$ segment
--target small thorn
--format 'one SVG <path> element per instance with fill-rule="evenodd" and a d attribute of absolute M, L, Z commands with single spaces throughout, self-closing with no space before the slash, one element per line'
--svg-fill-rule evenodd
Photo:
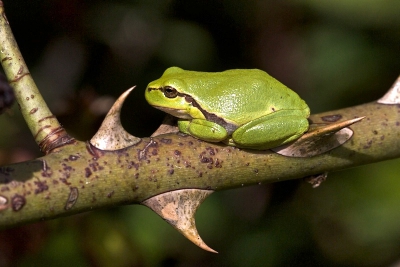
<path fill-rule="evenodd" d="M 120 116 L 121 110 L 123 103 L 129 94 L 135 87 L 132 87 L 123 93 L 115 102 L 109 111 L 104 120 L 102 124 L 97 132 L 90 141 L 92 145 L 99 149 L 112 151 L 117 150 L 131 146 L 140 142 L 140 138 L 133 136 L 126 132 L 122 125 L 120 120 Z"/>
<path fill-rule="evenodd" d="M 347 127 L 364 119 L 366 117 L 360 117 L 358 118 L 352 119 L 340 122 L 332 123 L 325 125 L 321 127 L 310 127 L 309 131 L 304 134 L 303 136 L 292 143 L 271 149 L 275 152 L 284 156 L 293 157 L 310 157 L 322 154 L 335 148 L 343 144 L 351 138 L 353 134 L 353 131 Z"/>
<path fill-rule="evenodd" d="M 400 102 L 400 75 L 385 95 L 377 101 L 378 103 L 383 104 L 399 104 Z"/>
<path fill-rule="evenodd" d="M 201 248 L 210 252 L 219 253 L 206 245 L 199 235 L 195 223 L 195 219 L 194 217 L 197 209 L 207 196 L 208 196 L 213 192 L 212 190 L 190 189 L 182 189 L 163 193 L 150 198 L 141 203 L 154 211 L 166 221 L 169 223 L 187 238 Z"/>
<path fill-rule="evenodd" d="M 164 118 L 163 122 L 162 123 L 159 127 L 151 136 L 152 137 L 157 136 L 163 134 L 171 133 L 175 133 L 179 132 L 179 130 L 177 126 L 177 118 L 169 114 L 167 114 Z"/>

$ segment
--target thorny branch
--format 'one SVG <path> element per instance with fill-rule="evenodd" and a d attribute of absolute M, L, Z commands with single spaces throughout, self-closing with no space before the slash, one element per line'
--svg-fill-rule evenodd
<path fill-rule="evenodd" d="M 376 102 L 318 114 L 311 115 L 310 122 L 316 124 L 338 122 L 366 116 L 363 120 L 351 126 L 354 133 L 351 139 L 342 145 L 330 151 L 306 158 L 286 157 L 271 151 L 255 151 L 204 142 L 182 134 L 170 133 L 142 139 L 132 136 L 123 130 L 119 118 L 120 109 L 127 92 L 114 106 L 99 131 L 90 142 L 76 141 L 68 135 L 47 107 L 38 90 L 19 51 L 5 15 L 2 2 L 0 0 L 0 58 L 7 77 L 14 89 L 15 95 L 25 119 L 38 145 L 48 155 L 29 161 L 0 167 L 0 228 L 10 227 L 20 224 L 117 205 L 139 203 L 147 205 L 157 212 L 186 236 L 202 248 L 213 251 L 202 242 L 194 226 L 194 211 L 204 198 L 212 192 L 246 185 L 267 183 L 310 176 L 399 157 L 400 153 L 400 77 L 386 95 Z M 179 205 L 186 201 L 193 206 Z"/>

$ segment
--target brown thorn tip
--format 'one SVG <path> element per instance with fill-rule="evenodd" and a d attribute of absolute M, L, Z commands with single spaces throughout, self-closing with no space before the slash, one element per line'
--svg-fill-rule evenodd
<path fill-rule="evenodd" d="M 187 238 L 201 248 L 210 252 L 219 253 L 206 245 L 199 235 L 195 223 L 195 219 L 194 217 L 197 209 L 207 196 L 213 192 L 212 190 L 190 189 L 181 189 L 160 194 L 146 200 L 141 203 L 154 211 Z"/>

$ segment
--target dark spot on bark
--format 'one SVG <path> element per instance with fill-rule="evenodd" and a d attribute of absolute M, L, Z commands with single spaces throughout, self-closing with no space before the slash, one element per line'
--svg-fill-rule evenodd
<path fill-rule="evenodd" d="M 380 140 L 382 140 L 383 141 L 385 137 L 383 134 L 380 138 Z"/>
<path fill-rule="evenodd" d="M 92 163 L 90 163 L 89 166 L 93 172 L 96 172 L 98 169 L 99 164 L 96 162 Z"/>
<path fill-rule="evenodd" d="M 68 164 L 63 163 L 62 166 L 63 166 L 63 170 L 69 172 L 73 170 L 73 168 L 72 167 L 67 165 Z"/>
<path fill-rule="evenodd" d="M 174 155 L 179 156 L 181 155 L 181 152 L 177 150 L 175 150 L 174 153 Z"/>
<path fill-rule="evenodd" d="M 335 122 L 341 119 L 342 119 L 342 115 L 338 114 L 334 114 L 336 115 L 329 115 L 321 117 L 322 121 L 329 122 Z"/>
<path fill-rule="evenodd" d="M 174 169 L 170 169 L 169 171 L 168 169 L 168 172 L 170 175 L 174 174 Z"/>
<path fill-rule="evenodd" d="M 158 150 L 157 149 L 153 149 L 151 153 L 152 153 L 153 157 L 154 156 L 158 154 Z"/>
<path fill-rule="evenodd" d="M 34 108 L 30 110 L 29 114 L 33 114 L 37 112 L 38 108 Z"/>
<path fill-rule="evenodd" d="M 222 159 L 221 161 L 218 159 L 216 159 L 215 163 L 215 167 L 218 168 L 222 168 L 222 161 L 223 163 Z"/>
<path fill-rule="evenodd" d="M 11 202 L 11 204 L 13 211 L 17 211 L 21 210 L 26 203 L 26 200 L 24 196 L 17 194 L 16 194 L 12 197 Z"/>
<path fill-rule="evenodd" d="M 4 186 L 0 189 L 0 193 L 1 192 L 9 191 L 10 190 L 8 186 Z"/>
<path fill-rule="evenodd" d="M 34 181 L 34 183 L 37 187 L 34 192 L 36 194 L 40 193 L 44 191 L 48 190 L 48 187 L 46 183 L 44 182 L 38 181 Z"/>
<path fill-rule="evenodd" d="M 134 177 L 137 179 L 139 178 L 139 173 L 135 173 Z"/>
<path fill-rule="evenodd" d="M 71 185 L 72 184 L 68 182 L 66 178 L 59 178 L 59 180 L 63 183 L 67 185 Z"/>
<path fill-rule="evenodd" d="M 206 149 L 209 153 L 209 154 L 213 156 L 214 154 L 215 156 L 215 152 L 213 148 L 209 147 L 206 148 Z"/>
<path fill-rule="evenodd" d="M 79 192 L 77 187 L 71 187 L 70 189 L 70 193 L 67 200 L 65 207 L 65 210 L 68 210 L 72 208 L 76 202 L 79 196 Z"/>
<path fill-rule="evenodd" d="M 372 132 L 376 135 L 379 133 L 377 132 L 379 131 L 375 130 Z"/>
<path fill-rule="evenodd" d="M 367 149 L 371 147 L 373 141 L 371 140 L 369 140 L 366 145 L 363 146 L 364 149 Z"/>
<path fill-rule="evenodd" d="M 200 159 L 201 163 L 211 163 L 211 164 L 213 163 L 213 159 L 210 157 L 205 157 L 202 155 L 201 154 Z"/>
<path fill-rule="evenodd" d="M 252 170 L 254 171 L 254 173 L 258 174 L 259 170 L 257 169 Z"/>
<path fill-rule="evenodd" d="M 198 172 L 198 177 L 202 177 L 203 176 L 203 172 Z"/>
<path fill-rule="evenodd" d="M 52 176 L 53 172 L 50 167 L 46 167 L 44 171 L 41 173 L 42 177 L 44 177 L 48 178 Z"/>
<path fill-rule="evenodd" d="M 92 174 L 91 170 L 87 167 L 85 169 L 85 177 L 87 178 L 92 175 Z"/>
<path fill-rule="evenodd" d="M 172 140 L 170 139 L 163 138 L 159 141 L 162 143 L 167 144 L 171 144 L 172 142 Z"/>
<path fill-rule="evenodd" d="M 108 196 L 106 197 L 111 198 L 113 196 L 114 192 L 114 190 L 112 191 L 106 195 Z"/>
<path fill-rule="evenodd" d="M 128 169 L 131 169 L 133 166 L 137 171 L 139 168 L 139 164 L 134 162 L 135 161 L 130 161 L 128 164 Z"/>

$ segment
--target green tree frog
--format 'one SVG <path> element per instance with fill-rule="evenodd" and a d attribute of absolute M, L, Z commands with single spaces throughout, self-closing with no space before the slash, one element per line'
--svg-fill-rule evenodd
<path fill-rule="evenodd" d="M 223 142 L 229 145 L 238 147 L 263 150 L 273 148 L 295 140 L 308 130 L 309 124 L 307 119 L 310 113 L 309 107 L 297 94 L 265 72 L 257 69 L 236 69 L 219 72 L 205 72 L 189 71 L 176 67 L 169 67 L 160 78 L 150 83 L 145 92 L 145 97 L 149 104 L 178 118 L 178 127 L 180 131 L 202 140 L 210 142 Z"/>

